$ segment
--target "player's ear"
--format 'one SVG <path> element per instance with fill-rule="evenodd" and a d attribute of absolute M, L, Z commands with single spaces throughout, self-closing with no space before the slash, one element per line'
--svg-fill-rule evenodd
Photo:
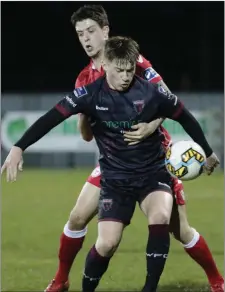
<path fill-rule="evenodd" d="M 102 30 L 103 30 L 104 40 L 107 40 L 109 36 L 109 26 L 104 26 Z"/>

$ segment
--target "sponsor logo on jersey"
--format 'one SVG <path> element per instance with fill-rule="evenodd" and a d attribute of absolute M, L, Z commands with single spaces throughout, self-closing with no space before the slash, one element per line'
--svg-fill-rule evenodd
<path fill-rule="evenodd" d="M 85 87 L 83 86 L 81 87 L 79 87 L 74 89 L 74 95 L 78 98 L 83 97 L 81 96 L 87 95 L 87 91 Z"/>
<path fill-rule="evenodd" d="M 96 110 L 104 111 L 108 111 L 108 107 L 104 107 L 96 105 Z"/>
<path fill-rule="evenodd" d="M 74 103 L 73 99 L 68 96 L 65 97 L 65 98 L 71 106 L 75 108 L 75 107 L 78 105 Z"/>
<path fill-rule="evenodd" d="M 144 72 L 144 76 L 147 81 L 150 81 L 159 76 L 159 74 L 151 67 L 147 68 Z"/>
<path fill-rule="evenodd" d="M 170 93 L 167 91 L 161 86 L 159 86 L 158 89 L 158 91 L 168 97 L 168 99 L 172 101 L 173 103 L 174 101 L 174 105 L 176 105 L 178 100 L 177 96 L 171 93 Z"/>
<path fill-rule="evenodd" d="M 167 91 L 163 88 L 164 87 L 160 85 L 158 88 L 159 92 L 165 95 L 167 95 Z"/>

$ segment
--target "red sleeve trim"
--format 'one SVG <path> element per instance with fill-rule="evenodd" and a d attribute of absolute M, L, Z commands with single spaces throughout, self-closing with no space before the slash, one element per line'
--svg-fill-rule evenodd
<path fill-rule="evenodd" d="M 184 106 L 182 102 L 178 102 L 180 103 L 180 105 L 177 109 L 175 113 L 173 114 L 172 118 L 174 118 L 175 119 L 179 117 L 183 110 Z"/>
<path fill-rule="evenodd" d="M 159 81 L 163 80 L 161 76 L 159 75 L 148 82 L 153 83 L 154 83 L 154 84 L 159 82 Z"/>
<path fill-rule="evenodd" d="M 70 112 L 67 111 L 64 107 L 59 104 L 58 103 L 55 107 L 63 116 L 67 117 L 71 115 Z"/>

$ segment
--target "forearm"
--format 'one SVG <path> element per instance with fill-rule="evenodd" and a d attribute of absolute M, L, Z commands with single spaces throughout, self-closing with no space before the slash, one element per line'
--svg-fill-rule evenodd
<path fill-rule="evenodd" d="M 153 123 L 154 121 L 154 125 L 155 129 L 156 129 L 161 126 L 162 123 L 164 122 L 165 118 L 158 118 L 152 122 L 149 123 L 149 125 Z"/>
<path fill-rule="evenodd" d="M 175 120 L 180 123 L 188 135 L 198 144 L 202 147 L 205 152 L 207 158 L 208 157 L 213 153 L 213 152 L 207 141 L 203 132 L 200 125 L 193 115 L 186 109 L 184 108 L 178 118 L 174 119 Z"/>
<path fill-rule="evenodd" d="M 24 134 L 20 139 L 20 140 L 16 142 L 14 146 L 16 146 L 22 149 L 23 151 L 31 145 L 38 141 L 39 140 L 44 136 L 52 129 L 66 119 L 66 117 L 61 114 L 55 107 L 48 112 L 37 120 Z"/>
<path fill-rule="evenodd" d="M 82 136 L 83 140 L 84 140 L 88 142 L 90 142 L 93 138 L 93 133 L 87 116 L 83 114 L 80 114 L 78 124 L 78 128 Z"/>

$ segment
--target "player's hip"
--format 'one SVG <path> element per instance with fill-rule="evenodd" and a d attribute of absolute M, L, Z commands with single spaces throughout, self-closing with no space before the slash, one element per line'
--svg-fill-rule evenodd
<path fill-rule="evenodd" d="M 116 194 L 114 195 L 134 197 L 139 201 L 139 197 L 147 194 L 156 190 L 162 189 L 167 190 L 170 192 L 173 184 L 173 181 L 170 175 L 163 166 L 162 168 L 157 171 L 158 172 L 153 172 L 146 174 L 142 176 L 138 176 L 130 178 L 107 178 L 102 175 L 101 180 L 101 195 L 103 196 L 108 192 Z"/>
<path fill-rule="evenodd" d="M 101 174 L 104 179 L 114 179 L 119 180 L 126 181 L 126 179 L 130 179 L 135 181 L 137 179 L 154 176 L 160 171 L 162 170 L 166 170 L 165 165 L 165 152 L 162 150 L 153 157 L 150 158 L 145 160 L 142 160 L 137 163 L 132 163 L 126 162 L 120 163 L 119 161 L 115 161 L 115 159 L 112 163 L 108 164 L 107 164 L 102 161 L 100 161 Z"/>

